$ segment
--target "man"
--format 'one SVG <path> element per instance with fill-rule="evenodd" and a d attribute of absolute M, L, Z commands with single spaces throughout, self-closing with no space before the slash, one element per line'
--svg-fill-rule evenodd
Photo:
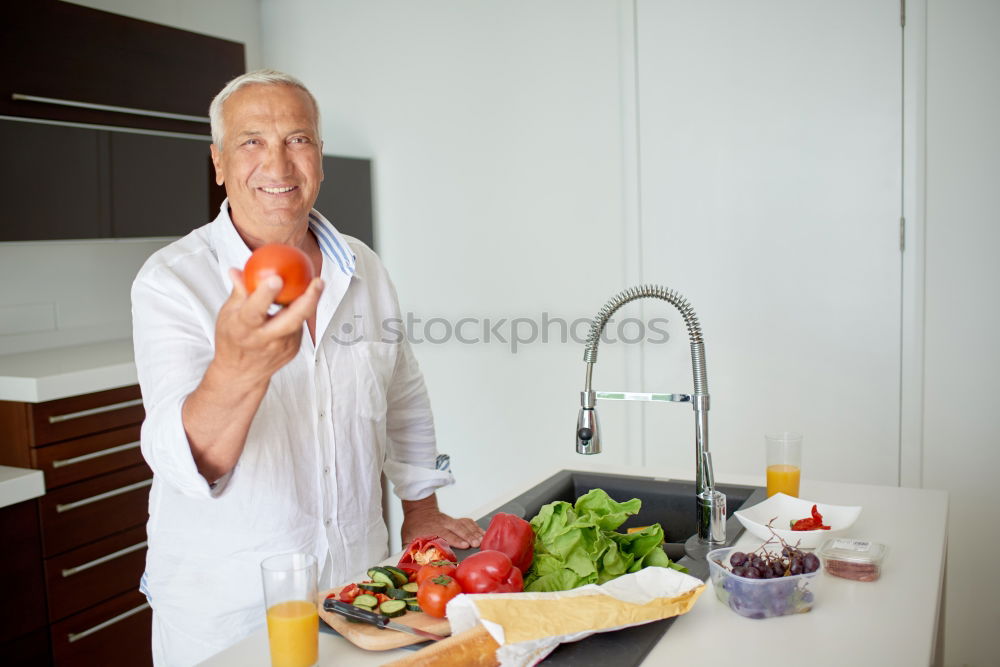
<path fill-rule="evenodd" d="M 437 469 L 433 423 L 423 380 L 408 344 L 381 342 L 378 323 L 401 316 L 395 291 L 381 262 L 362 242 L 342 235 L 312 207 L 323 179 L 319 115 L 315 99 L 296 78 L 264 69 L 232 80 L 211 103 L 212 155 L 218 183 L 226 185 L 227 198 L 215 220 L 155 253 L 139 272 L 132 289 L 135 356 L 146 411 L 141 450 L 155 474 L 150 496 L 147 566 L 142 587 L 153 609 L 153 654 L 157 665 L 193 665 L 239 640 L 265 623 L 259 562 L 272 554 L 301 551 L 318 556 L 321 588 L 341 584 L 387 556 L 387 531 L 382 517 L 380 476 L 384 471 L 404 505 L 403 542 L 424 534 L 437 534 L 459 548 L 478 546 L 482 531 L 471 519 L 454 519 L 438 511 L 435 488 L 454 482 L 449 472 Z M 276 276 L 248 294 L 239 271 L 255 248 L 272 241 L 301 248 L 311 259 L 319 274 L 302 296 L 280 311 L 271 304 L 282 283 Z M 350 345 L 341 344 L 347 326 L 353 326 Z"/>

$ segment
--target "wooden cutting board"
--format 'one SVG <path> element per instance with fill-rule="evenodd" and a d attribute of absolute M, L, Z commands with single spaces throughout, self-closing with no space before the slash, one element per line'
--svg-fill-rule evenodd
<path fill-rule="evenodd" d="M 366 623 L 357 623 L 349 621 L 341 615 L 323 610 L 323 601 L 330 595 L 337 595 L 343 587 L 337 587 L 324 592 L 319 596 L 319 615 L 321 619 L 340 634 L 360 648 L 373 651 L 386 650 L 426 641 L 424 638 L 405 632 L 389 629 L 382 629 Z M 449 620 L 436 618 L 422 612 L 407 611 L 404 615 L 391 619 L 395 622 L 444 636 L 452 634 Z"/>

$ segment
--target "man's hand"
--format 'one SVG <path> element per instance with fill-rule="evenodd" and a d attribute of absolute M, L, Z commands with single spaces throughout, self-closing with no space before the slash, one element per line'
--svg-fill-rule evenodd
<path fill-rule="evenodd" d="M 316 309 L 323 286 L 319 277 L 313 280 L 304 294 L 271 317 L 267 311 L 282 287 L 281 278 L 271 276 L 251 294 L 247 293 L 240 270 L 230 269 L 234 290 L 220 310 L 216 323 L 215 355 L 199 385 L 187 398 L 182 409 L 182 420 L 198 470 L 211 483 L 234 468 L 242 452 L 250 425 L 267 389 L 271 376 L 295 357 L 301 344 L 303 324 L 315 318 Z"/>
<path fill-rule="evenodd" d="M 404 548 L 415 538 L 430 535 L 435 535 L 445 540 L 450 546 L 461 549 L 478 547 L 484 534 L 483 530 L 470 518 L 455 519 L 441 512 L 438 508 L 436 495 L 432 494 L 426 498 L 415 501 L 402 501 L 404 519 L 401 531 L 402 543 Z"/>

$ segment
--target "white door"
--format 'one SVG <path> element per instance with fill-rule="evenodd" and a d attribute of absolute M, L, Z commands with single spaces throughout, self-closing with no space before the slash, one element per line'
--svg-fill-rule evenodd
<path fill-rule="evenodd" d="M 899 240 L 901 189 L 901 35 L 898 0 L 714 0 L 710 2 L 638 0 L 636 8 L 638 163 L 640 193 L 641 273 L 644 281 L 666 284 L 688 297 L 699 315 L 704 333 L 711 404 L 710 439 L 716 470 L 763 475 L 763 434 L 770 430 L 798 430 L 805 434 L 803 477 L 886 484 L 898 484 L 899 455 L 901 258 Z M 689 352 L 683 322 L 667 304 L 646 304 L 645 317 L 670 317 L 668 343 L 643 346 L 643 384 L 648 390 L 691 391 Z M 645 461 L 673 468 L 693 466 L 693 419 L 689 408 L 657 404 L 644 406 Z"/>

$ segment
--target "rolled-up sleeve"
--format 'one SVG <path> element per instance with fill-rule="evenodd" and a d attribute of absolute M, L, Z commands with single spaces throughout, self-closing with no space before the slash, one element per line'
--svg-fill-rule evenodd
<path fill-rule="evenodd" d="M 454 478 L 448 469 L 439 470 L 436 466 L 438 455 L 434 425 L 430 404 L 422 374 L 408 342 L 404 339 L 400 343 L 393 374 L 387 395 L 387 409 L 386 420 L 389 449 L 384 468 L 385 474 L 394 486 L 394 493 L 403 500 L 417 500 L 427 497 L 439 488 L 454 483 Z"/>
<path fill-rule="evenodd" d="M 169 289 L 171 278 L 163 275 L 162 266 L 156 278 L 141 274 L 132 287 L 133 340 L 136 366 L 146 414 L 141 431 L 141 448 L 144 458 L 158 479 L 190 497 L 208 499 L 219 495 L 225 490 L 230 474 L 211 485 L 198 471 L 183 425 L 181 412 L 185 399 L 198 385 L 213 355 L 212 328 L 206 329 L 213 318 L 202 305 L 189 298 L 183 289 Z"/>

